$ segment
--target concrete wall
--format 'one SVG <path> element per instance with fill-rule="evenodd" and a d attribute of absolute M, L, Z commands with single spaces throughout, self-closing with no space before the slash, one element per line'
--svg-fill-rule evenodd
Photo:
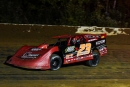
<path fill-rule="evenodd" d="M 76 32 L 77 33 L 84 33 L 82 34 L 89 33 L 95 34 L 106 33 L 108 36 L 113 35 L 118 35 L 120 34 L 129 35 L 130 33 L 127 31 L 130 30 L 130 28 L 121 28 L 107 27 L 101 27 L 93 26 L 89 27 L 85 26 L 82 26 L 78 28 Z"/>

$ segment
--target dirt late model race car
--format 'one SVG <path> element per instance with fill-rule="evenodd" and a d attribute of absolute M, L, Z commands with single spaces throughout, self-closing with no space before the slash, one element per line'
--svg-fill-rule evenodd
<path fill-rule="evenodd" d="M 62 65 L 63 64 L 69 64 L 83 61 L 89 66 L 96 66 L 98 65 L 100 56 L 107 54 L 106 38 L 106 34 L 97 34 L 99 35 L 93 34 L 78 34 L 74 35 L 64 35 L 52 37 L 56 39 L 57 39 L 56 43 L 52 44 L 48 44 L 44 43 L 38 46 L 27 46 L 27 45 L 20 48 L 12 57 L 5 61 L 5 63 L 10 65 L 10 64 L 14 66 L 23 68 L 32 69 L 36 69 L 47 70 L 45 69 L 58 70 Z"/>

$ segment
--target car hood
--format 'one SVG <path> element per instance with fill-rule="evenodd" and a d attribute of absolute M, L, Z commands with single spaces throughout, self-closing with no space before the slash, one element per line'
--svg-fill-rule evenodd
<path fill-rule="evenodd" d="M 42 47 L 46 45 L 40 46 L 42 45 L 38 46 L 24 46 L 18 50 L 14 56 L 17 56 L 18 58 L 29 59 L 29 58 L 32 59 L 38 58 L 38 57 L 43 55 L 47 53 L 45 52 L 48 52 L 52 47 L 53 46 L 48 47 L 50 46 L 46 47 Z"/>

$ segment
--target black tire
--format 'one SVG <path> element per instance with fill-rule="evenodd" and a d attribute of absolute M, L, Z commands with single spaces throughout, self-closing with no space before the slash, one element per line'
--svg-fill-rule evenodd
<path fill-rule="evenodd" d="M 93 52 L 93 59 L 92 60 L 88 60 L 86 63 L 88 66 L 93 67 L 97 66 L 100 60 L 100 58 L 99 53 L 95 52 Z"/>
<path fill-rule="evenodd" d="M 60 56 L 56 54 L 52 54 L 51 58 L 50 59 L 50 64 L 51 70 L 57 70 L 61 67 L 62 63 L 62 60 Z"/>

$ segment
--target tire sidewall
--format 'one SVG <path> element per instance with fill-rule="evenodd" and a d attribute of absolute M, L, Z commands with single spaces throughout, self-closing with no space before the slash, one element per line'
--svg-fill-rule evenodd
<path fill-rule="evenodd" d="M 62 61 L 61 57 L 55 54 L 52 54 L 50 61 L 50 66 L 51 70 L 57 70 L 61 67 L 62 63 Z M 56 65 L 56 66 L 53 65 L 55 61 Z"/>
<path fill-rule="evenodd" d="M 88 60 L 87 63 L 87 65 L 93 67 L 97 66 L 100 60 L 100 57 L 98 53 L 94 52 L 93 53 L 93 59 L 92 60 Z"/>
<path fill-rule="evenodd" d="M 98 53 L 93 53 L 93 60 L 91 60 L 92 66 L 97 66 L 99 62 L 100 58 L 99 58 L 99 54 Z M 94 61 L 94 64 L 93 61 Z M 95 60 L 95 61 L 94 60 Z"/>

